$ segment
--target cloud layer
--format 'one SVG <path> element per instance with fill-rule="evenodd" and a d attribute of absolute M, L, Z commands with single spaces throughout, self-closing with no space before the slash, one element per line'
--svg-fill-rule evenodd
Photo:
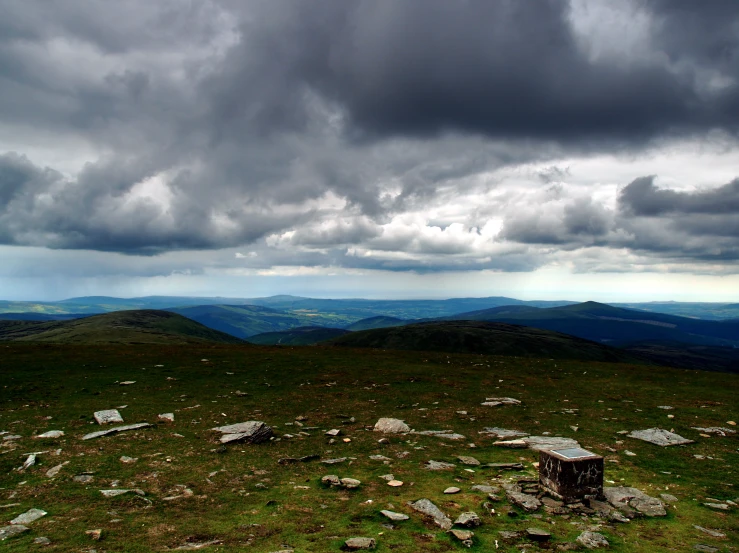
<path fill-rule="evenodd" d="M 734 0 L 705 2 L 646 0 L 615 3 L 603 0 L 466 2 L 462 6 L 439 0 L 298 3 L 285 1 L 130 2 L 0 2 L 0 244 L 150 255 L 203 250 L 228 252 L 202 263 L 262 270 L 291 265 L 403 271 L 478 270 L 529 271 L 551 263 L 566 263 L 581 271 L 702 270 L 733 273 L 739 253 L 739 179 L 710 167 L 695 181 L 681 177 L 679 160 L 733 162 L 739 128 L 739 7 Z M 587 167 L 596 156 L 610 156 L 618 170 L 605 176 Z"/>

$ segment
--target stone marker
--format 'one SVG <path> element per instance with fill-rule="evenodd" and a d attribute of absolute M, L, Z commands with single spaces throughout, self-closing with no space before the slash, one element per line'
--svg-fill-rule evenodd
<path fill-rule="evenodd" d="M 643 430 L 630 432 L 627 436 L 633 438 L 638 439 L 661 446 L 665 446 L 680 445 L 694 443 L 694 441 L 685 438 L 676 434 L 663 429 L 654 428 Z"/>
<path fill-rule="evenodd" d="M 592 549 L 604 547 L 608 547 L 609 543 L 605 537 L 601 534 L 596 532 L 585 531 L 576 538 L 576 542 L 588 549 Z"/>
<path fill-rule="evenodd" d="M 45 433 L 34 436 L 34 438 L 58 438 L 64 436 L 64 432 L 59 430 L 53 430 L 45 432 Z"/>
<path fill-rule="evenodd" d="M 22 525 L 29 524 L 41 518 L 47 514 L 44 510 L 33 508 L 15 518 L 9 522 L 14 525 Z"/>
<path fill-rule="evenodd" d="M 138 424 L 126 425 L 112 428 L 87 434 L 82 437 L 82 440 L 87 440 L 123 432 L 145 428 L 153 426 L 149 423 L 136 423 Z"/>
<path fill-rule="evenodd" d="M 16 536 L 25 532 L 29 531 L 29 528 L 23 525 L 19 524 L 14 524 L 8 526 L 0 527 L 0 541 L 3 541 L 9 538 Z"/>
<path fill-rule="evenodd" d="M 354 537 L 346 540 L 344 546 L 347 550 L 351 551 L 362 550 L 367 550 L 374 549 L 376 545 L 376 541 L 372 538 L 362 537 Z"/>
<path fill-rule="evenodd" d="M 404 514 L 391 511 L 387 510 L 382 510 L 381 513 L 382 514 L 389 519 L 396 522 L 408 520 L 409 516 Z"/>
<path fill-rule="evenodd" d="M 432 518 L 434 523 L 444 530 L 449 530 L 452 526 L 452 521 L 434 504 L 429 500 L 424 498 L 414 502 L 410 502 L 409 506 L 416 511 L 424 515 Z"/>
<path fill-rule="evenodd" d="M 635 488 L 627 487 L 604 487 L 603 493 L 610 504 L 617 508 L 630 508 L 648 517 L 657 517 L 666 516 L 666 511 L 662 502 L 658 499 L 651 497 Z"/>
<path fill-rule="evenodd" d="M 117 409 L 112 409 L 108 410 L 104 410 L 100 411 L 94 413 L 94 418 L 100 425 L 112 423 L 120 423 L 124 422 L 124 421 L 120 413 Z"/>
<path fill-rule="evenodd" d="M 590 497 L 598 498 L 603 496 L 604 461 L 602 457 L 582 448 L 568 448 L 553 450 L 541 450 L 539 460 L 539 483 L 541 487 L 554 496 L 566 502 L 572 502 Z"/>
<path fill-rule="evenodd" d="M 389 418 L 380 418 L 376 423 L 374 427 L 374 431 L 388 434 L 403 433 L 407 433 L 411 431 L 411 428 L 403 421 L 399 419 Z"/>
<path fill-rule="evenodd" d="M 241 443 L 258 444 L 269 440 L 273 435 L 273 429 L 261 421 L 248 421 L 246 422 L 233 424 L 211 429 L 223 433 L 220 439 L 221 444 L 234 443 Z"/>

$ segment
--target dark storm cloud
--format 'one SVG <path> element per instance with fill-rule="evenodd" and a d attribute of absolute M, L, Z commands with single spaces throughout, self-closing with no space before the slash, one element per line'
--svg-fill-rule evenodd
<path fill-rule="evenodd" d="M 698 257 L 712 221 L 699 215 L 725 214 L 724 227 L 731 229 L 736 184 L 691 195 L 657 189 L 650 180 L 626 186 L 615 213 L 579 195 L 532 205 L 470 205 L 469 210 L 505 219 L 501 238 L 523 245 L 519 252 L 477 254 L 480 241 L 470 236 L 487 221 L 464 221 L 464 233 L 413 234 L 413 228 L 383 235 L 382 227 L 405 213 L 422 213 L 446 197 L 451 204 L 469 188 L 494 189 L 500 182 L 476 183 L 476 177 L 503 167 L 583 153 L 619 151 L 718 129 L 735 136 L 739 128 L 738 3 L 645 0 L 636 4 L 650 19 L 649 34 L 634 50 L 607 43 L 616 57 L 592 54 L 591 41 L 614 40 L 572 23 L 577 10 L 561 0 L 522 1 L 366 0 L 311 3 L 286 1 L 116 2 L 72 0 L 52 3 L 0 1 L 0 122 L 21 136 L 13 154 L 0 152 L 0 243 L 152 255 L 175 250 L 226 248 L 261 242 L 269 235 L 294 232 L 282 241 L 286 252 L 266 251 L 261 266 L 279 262 L 407 269 L 412 267 L 531 268 L 545 261 L 526 248 L 539 244 L 569 249 L 602 245 L 658 251 L 678 251 L 657 225 L 684 225 L 675 235 L 695 237 L 686 250 Z M 76 174 L 67 176 L 24 153 L 40 137 L 87 142 L 100 154 Z M 533 177 L 546 183 L 568 180 L 568 169 L 549 167 Z M 348 253 L 353 246 L 400 254 L 364 257 Z M 693 215 L 678 222 L 677 212 Z M 322 249 L 303 255 L 299 248 Z"/>

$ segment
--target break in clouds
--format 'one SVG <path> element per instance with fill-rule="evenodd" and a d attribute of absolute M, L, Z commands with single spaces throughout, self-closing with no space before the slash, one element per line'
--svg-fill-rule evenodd
<path fill-rule="evenodd" d="M 739 157 L 734 156 L 739 128 L 739 9 L 735 0 L 551 1 L 448 2 L 444 0 L 291 2 L 287 1 L 25 2 L 0 1 L 0 244 L 109 252 L 143 256 L 194 250 L 227 251 L 227 255 L 202 257 L 215 265 L 261 269 L 291 266 L 430 271 L 486 269 L 529 271 L 553 262 L 569 263 L 580 271 L 628 271 L 661 268 L 735 273 L 739 254 Z M 154 272 L 187 269 L 162 263 L 145 264 Z M 714 159 L 736 169 L 716 170 Z"/>

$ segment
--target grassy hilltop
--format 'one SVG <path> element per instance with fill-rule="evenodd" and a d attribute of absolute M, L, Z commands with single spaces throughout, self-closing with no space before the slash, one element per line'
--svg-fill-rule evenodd
<path fill-rule="evenodd" d="M 739 499 L 736 437 L 703 437 L 691 427 L 724 426 L 739 419 L 739 383 L 735 375 L 622 364 L 482 355 L 324 347 L 269 347 L 221 344 L 179 345 L 83 345 L 7 342 L 0 344 L 3 384 L 0 388 L 0 430 L 20 438 L 0 441 L 1 504 L 6 521 L 34 507 L 48 512 L 26 534 L 3 541 L 5 552 L 35 551 L 34 537 L 49 537 L 54 551 L 159 551 L 217 541 L 204 552 L 271 552 L 293 547 L 296 552 L 337 552 L 349 536 L 375 537 L 378 552 L 467 551 L 459 542 L 409 509 L 405 502 L 427 497 L 453 518 L 470 509 L 482 517 L 471 551 L 520 551 L 527 538 L 504 542 L 499 531 L 522 531 L 535 525 L 553 534 L 550 550 L 572 542 L 583 529 L 596 528 L 609 539 L 611 552 L 650 552 L 685 551 L 702 542 L 726 553 L 739 539 L 737 508 L 718 513 L 702 503 Z M 542 509 L 532 515 L 510 505 L 503 494 L 491 504 L 496 514 L 482 507 L 487 495 L 471 490 L 473 484 L 497 485 L 534 474 L 535 451 L 498 448 L 480 431 L 488 425 L 576 438 L 583 446 L 606 457 L 606 484 L 634 486 L 654 497 L 666 492 L 679 498 L 665 518 L 613 523 L 600 517 L 551 515 Z M 257 419 L 274 427 L 278 440 L 258 445 L 220 445 L 210 427 Z M 466 437 L 458 442 L 422 435 L 391 436 L 385 446 L 371 429 L 379 417 L 400 417 L 416 430 L 450 429 Z M 81 435 L 104 428 L 92 422 L 92 412 L 119 406 L 126 423 L 151 422 L 154 427 L 83 442 Z M 620 432 L 653 427 L 672 429 L 696 443 L 665 449 L 624 436 Z M 459 464 L 458 455 L 472 455 L 483 463 L 522 462 L 526 470 L 516 473 Z M 355 491 L 324 488 L 319 479 L 329 473 L 362 481 Z M 520 398 L 521 406 L 486 407 L 479 404 L 492 395 Z M 391 509 L 411 516 L 390 529 L 381 509 Z M 422 468 L 428 459 L 453 463 L 454 470 L 434 472 Z M 99 491 L 109 489 L 141 489 L 146 495 L 129 494 L 106 499 Z M 36 464 L 22 472 L 15 471 L 32 451 L 41 451 Z M 66 436 L 56 439 L 33 439 L 33 434 L 62 429 Z M 379 476 L 391 473 L 405 485 L 393 489 Z M 693 526 L 720 530 L 727 538 L 712 538 Z M 319 459 L 280 465 L 279 460 L 313 455 Z M 174 423 L 157 421 L 158 413 L 174 412 Z M 96 543 L 85 531 L 102 528 L 102 540 Z M 342 430 L 334 444 L 323 432 L 333 428 Z M 442 493 L 449 485 L 462 488 L 456 496 Z M 347 458 L 329 466 L 320 460 Z M 93 478 L 86 482 L 74 481 L 75 475 Z M 56 477 L 46 472 L 60 465 Z M 123 455 L 137 460 L 123 463 Z"/>

